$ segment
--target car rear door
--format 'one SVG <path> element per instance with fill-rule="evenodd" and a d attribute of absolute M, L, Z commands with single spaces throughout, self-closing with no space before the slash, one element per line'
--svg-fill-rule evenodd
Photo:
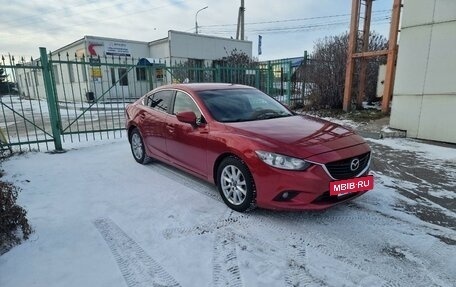
<path fill-rule="evenodd" d="M 171 160 L 176 164 L 190 171 L 207 178 L 208 171 L 207 168 L 207 138 L 209 127 L 204 121 L 197 125 L 193 125 L 181 122 L 177 119 L 176 114 L 180 112 L 189 111 L 194 111 L 198 119 L 202 119 L 202 115 L 200 110 L 189 94 L 177 90 L 175 97 L 172 113 L 169 117 L 166 125 L 167 141 L 167 153 Z"/>

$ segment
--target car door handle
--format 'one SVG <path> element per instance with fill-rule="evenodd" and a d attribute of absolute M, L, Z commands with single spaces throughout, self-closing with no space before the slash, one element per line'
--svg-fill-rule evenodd
<path fill-rule="evenodd" d="M 174 127 L 173 125 L 169 124 L 167 124 L 166 127 L 169 133 L 174 133 L 175 128 Z"/>

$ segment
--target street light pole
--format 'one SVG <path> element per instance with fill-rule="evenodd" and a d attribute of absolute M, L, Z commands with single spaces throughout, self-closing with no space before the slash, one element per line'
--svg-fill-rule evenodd
<path fill-rule="evenodd" d="M 208 8 L 208 6 L 206 6 L 202 8 L 197 11 L 195 15 L 195 33 L 198 34 L 198 26 L 197 19 L 198 13 L 202 11 L 203 10 Z"/>

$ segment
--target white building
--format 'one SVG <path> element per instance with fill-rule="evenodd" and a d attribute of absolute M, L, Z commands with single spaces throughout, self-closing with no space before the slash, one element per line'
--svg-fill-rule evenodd
<path fill-rule="evenodd" d="M 211 66 L 213 61 L 225 57 L 233 50 L 245 53 L 250 57 L 252 56 L 252 42 L 169 30 L 167 38 L 149 42 L 136 41 L 93 36 L 87 36 L 52 52 L 53 75 L 57 97 L 59 101 L 86 101 L 91 99 L 105 101 L 136 99 L 152 88 L 173 82 L 172 70 L 168 68 L 171 64 L 189 62 L 191 66 L 203 67 Z M 41 70 L 18 69 L 17 78 L 20 93 L 31 98 L 43 98 L 45 94 Z"/>
<path fill-rule="evenodd" d="M 456 0 L 404 0 L 399 49 L 391 115 L 390 126 L 397 129 L 406 130 L 408 137 L 456 143 L 456 11 Z"/>

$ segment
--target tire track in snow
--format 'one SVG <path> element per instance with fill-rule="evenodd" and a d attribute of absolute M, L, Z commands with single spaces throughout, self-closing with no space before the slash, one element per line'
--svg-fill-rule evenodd
<path fill-rule="evenodd" d="M 241 287 L 243 286 L 242 282 L 237 254 L 237 245 L 235 233 L 230 230 L 226 230 L 225 232 L 219 232 L 215 234 L 213 257 L 213 286 L 226 286 Z"/>
<path fill-rule="evenodd" d="M 234 253 L 238 244 L 236 239 L 240 238 L 249 243 L 264 246 L 270 246 L 272 245 L 257 238 L 247 238 L 244 232 L 233 232 L 231 227 L 241 228 L 247 230 L 254 225 L 263 228 L 275 231 L 282 235 L 292 236 L 294 244 L 287 243 L 285 260 L 287 265 L 285 272 L 285 282 L 286 286 L 327 286 L 324 281 L 311 274 L 307 266 L 306 259 L 306 245 L 316 249 L 327 256 L 358 270 L 368 273 L 362 266 L 351 261 L 341 260 L 342 257 L 334 255 L 321 247 L 319 243 L 313 244 L 293 233 L 291 234 L 287 228 L 277 225 L 273 219 L 284 217 L 278 213 L 266 211 L 272 218 L 260 216 L 260 217 L 247 214 L 243 214 L 232 217 L 233 211 L 227 218 L 223 218 L 212 223 L 188 228 L 178 228 L 168 229 L 163 231 L 165 238 L 169 239 L 187 236 L 203 235 L 209 233 L 215 233 L 214 254 L 214 278 L 222 278 L 220 279 L 214 279 L 214 284 L 217 283 L 221 286 L 242 286 L 240 285 L 224 285 L 227 281 L 224 276 L 219 276 L 221 269 L 228 270 L 232 269 L 230 264 L 237 263 L 237 255 Z M 237 277 L 232 274 L 233 276 L 230 280 L 237 283 Z M 313 235 L 313 231 L 306 234 L 311 238 Z M 284 242 L 289 241 L 289 238 L 284 238 Z M 230 260 L 224 260 L 219 258 L 230 258 Z M 274 247 L 270 247 L 271 250 L 280 248 Z M 247 222 L 246 220 L 251 219 L 253 222 Z M 389 284 L 384 286 L 397 286 Z M 227 238 L 231 241 L 223 240 Z"/>
<path fill-rule="evenodd" d="M 150 287 L 148 286 L 161 287 L 180 286 L 180 284 L 170 275 L 149 255 L 132 239 L 118 226 L 111 220 L 107 218 L 99 218 L 93 222 L 95 226 L 101 234 L 111 251 L 125 280 L 128 287 Z"/>
<path fill-rule="evenodd" d="M 436 258 L 444 258 L 445 256 L 444 249 L 439 244 L 440 241 L 436 238 L 432 245 L 425 250 L 414 250 L 409 247 L 406 241 L 402 240 L 400 237 L 396 237 L 393 242 L 386 242 L 382 245 L 381 252 L 385 253 L 399 263 L 398 269 L 403 271 L 404 275 L 406 270 L 414 270 L 413 274 L 408 276 L 413 276 L 414 278 L 418 278 L 419 282 L 427 286 L 453 286 L 455 280 L 449 273 L 454 274 L 454 271 L 447 273 L 441 271 L 448 267 Z M 449 249 L 447 252 L 451 252 Z"/>
<path fill-rule="evenodd" d="M 286 269 L 285 280 L 286 286 L 294 287 L 305 286 L 319 286 L 323 287 L 328 285 L 322 280 L 313 276 L 309 270 L 307 262 L 307 255 L 306 246 L 302 244 L 298 246 L 297 244 L 287 244 L 287 264 Z"/>
<path fill-rule="evenodd" d="M 335 261 L 347 265 L 363 274 L 375 275 L 381 281 L 380 286 L 393 287 L 398 287 L 401 285 L 395 283 L 386 275 L 381 272 L 376 268 L 370 268 L 370 266 L 359 264 L 340 252 L 347 247 L 347 242 L 337 238 L 330 237 L 317 231 L 311 224 L 304 233 L 292 231 L 285 226 L 277 222 L 277 220 L 283 220 L 295 226 L 302 225 L 303 221 L 311 222 L 308 215 L 296 213 L 273 213 L 272 215 L 264 216 L 257 218 L 247 218 L 253 220 L 252 224 L 261 227 L 265 229 L 274 231 L 282 237 L 285 242 L 289 241 L 290 236 L 296 246 L 310 248 L 333 259 Z M 293 273 L 302 265 L 306 268 L 306 250 L 290 250 L 288 247 L 288 252 L 290 252 L 290 257 L 295 260 L 296 264 L 295 270 L 289 272 Z M 312 282 L 310 286 L 319 286 L 314 284 L 328 285 L 325 282 L 312 276 L 310 272 L 302 278 L 296 277 L 292 277 L 293 274 L 288 275 L 287 280 L 294 280 L 298 282 L 301 280 L 304 282 Z M 352 252 L 356 253 L 356 258 L 365 258 L 367 255 L 359 251 L 355 250 Z M 313 222 L 314 225 L 319 223 Z"/>
<path fill-rule="evenodd" d="M 162 232 L 165 238 L 168 239 L 194 235 L 200 235 L 208 233 L 213 233 L 222 228 L 234 225 L 247 227 L 251 224 L 244 219 L 251 219 L 260 222 L 267 226 L 272 220 L 264 218 L 270 217 L 273 219 L 282 219 L 286 220 L 288 218 L 294 217 L 293 221 L 298 219 L 311 220 L 323 224 L 328 224 L 336 222 L 342 222 L 345 224 L 355 221 L 361 221 L 352 224 L 389 225 L 392 223 L 383 216 L 379 215 L 367 216 L 360 214 L 361 215 L 345 216 L 344 215 L 338 216 L 320 214 L 314 215 L 308 214 L 304 215 L 296 214 L 291 215 L 278 213 L 273 211 L 261 210 L 255 210 L 252 214 L 246 213 L 238 213 L 234 216 L 217 220 L 209 223 L 191 227 L 173 228 L 164 229 Z M 256 216 L 255 213 L 262 213 L 262 216 Z M 264 223 L 265 219 L 268 223 Z"/>
<path fill-rule="evenodd" d="M 243 223 L 239 220 L 245 216 L 241 215 L 239 216 L 231 217 L 223 219 L 218 220 L 214 222 L 191 227 L 175 228 L 166 229 L 162 231 L 163 235 L 166 239 L 177 238 L 188 236 L 197 235 L 202 235 L 208 233 L 213 233 L 223 228 L 239 224 L 242 225 Z"/>

